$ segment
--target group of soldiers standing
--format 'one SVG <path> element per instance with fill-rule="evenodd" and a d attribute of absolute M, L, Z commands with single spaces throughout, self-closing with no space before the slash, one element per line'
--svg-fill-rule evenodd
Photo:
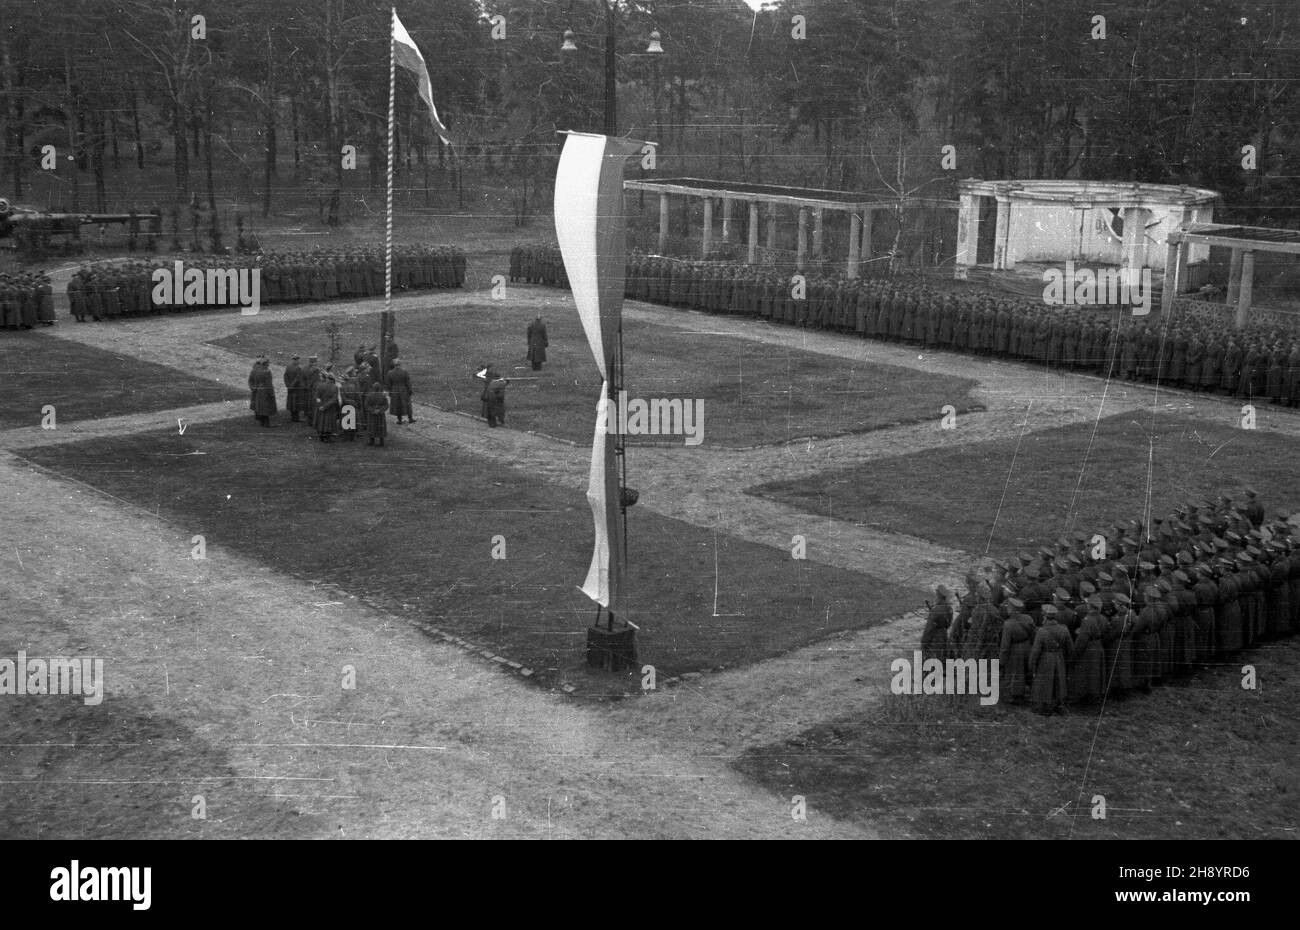
<path fill-rule="evenodd" d="M 1078 532 L 1040 550 L 997 561 L 983 573 L 971 571 L 955 615 L 947 588 L 939 586 L 920 641 L 924 658 L 998 660 L 1002 693 L 1015 703 L 1028 699 L 1039 713 L 1060 712 L 1067 702 L 1087 702 L 1149 687 L 1266 640 L 1300 632 L 1300 533 L 1284 513 L 1269 521 L 1254 492 L 1247 489 L 1245 500 L 1236 504 L 1229 498 L 1179 508 L 1167 518 L 1155 520 L 1151 533 L 1135 520 L 1103 531 L 1105 554 L 1102 559 L 1095 536 Z"/>
<path fill-rule="evenodd" d="M 34 328 L 38 324 L 50 325 L 56 321 L 53 302 L 53 291 L 48 274 L 42 273 L 0 273 L 0 327 L 10 330 Z"/>
<path fill-rule="evenodd" d="M 373 248 L 352 250 L 317 249 L 312 251 L 266 252 L 254 255 L 192 255 L 183 257 L 185 270 L 260 269 L 260 303 L 319 301 L 380 296 L 385 292 L 384 250 Z M 207 303 L 186 304 L 178 281 L 172 302 L 158 305 L 153 301 L 155 269 L 173 270 L 176 258 L 154 258 L 117 263 L 96 264 L 79 268 L 67 286 L 71 314 L 76 321 L 113 319 L 211 308 Z M 393 290 L 398 291 L 463 286 L 466 269 L 465 253 L 457 247 L 402 244 L 393 248 Z"/>
<path fill-rule="evenodd" d="M 730 262 L 687 261 L 632 252 L 627 260 L 626 297 L 714 313 L 748 316 L 773 322 L 937 349 L 1034 362 L 1059 372 L 1074 371 L 1198 390 L 1215 391 L 1256 401 L 1300 407 L 1300 332 L 1261 323 L 1237 331 L 1224 316 L 1222 307 L 1182 300 L 1170 324 L 1135 315 L 1129 306 L 1078 307 L 1046 304 L 1042 301 L 970 288 L 941 290 L 917 281 L 808 274 L 799 279 L 769 267 Z M 562 286 L 568 285 L 558 251 L 552 247 L 517 248 L 511 258 L 511 279 Z"/>
<path fill-rule="evenodd" d="M 318 356 L 310 356 L 304 366 L 299 355 L 293 355 L 283 374 L 289 422 L 305 422 L 316 432 L 320 442 L 355 441 L 359 431 L 367 434 L 368 444 L 384 446 L 388 433 L 387 417 L 390 412 L 402 423 L 404 418 L 413 424 L 412 388 L 410 377 L 400 361 L 396 341 L 389 341 L 382 365 L 375 345 L 360 346 L 353 357 L 354 363 L 340 374 L 335 372 L 333 363 L 320 367 Z M 269 427 L 278 410 L 274 381 L 270 371 L 269 359 L 262 355 L 255 362 L 249 378 L 250 408 L 261 425 Z"/>

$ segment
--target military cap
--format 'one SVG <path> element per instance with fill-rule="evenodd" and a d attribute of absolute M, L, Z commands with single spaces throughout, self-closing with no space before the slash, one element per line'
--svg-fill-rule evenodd
<path fill-rule="evenodd" d="M 1084 581 L 1079 584 L 1080 595 L 1086 597 L 1096 592 L 1096 587 L 1090 582 Z"/>
<path fill-rule="evenodd" d="M 1258 496 L 1254 490 L 1250 488 L 1246 488 L 1245 491 L 1246 496 L 1253 499 Z"/>
<path fill-rule="evenodd" d="M 1148 586 L 1144 591 L 1144 595 L 1147 599 L 1152 600 L 1159 599 L 1162 593 L 1158 586 Z"/>
<path fill-rule="evenodd" d="M 1174 572 L 1172 577 L 1176 580 L 1183 584 L 1186 584 L 1190 582 L 1189 576 L 1183 571 L 1179 570 Z"/>
<path fill-rule="evenodd" d="M 1226 539 L 1216 536 L 1213 541 L 1214 546 L 1218 549 L 1226 549 L 1230 548 L 1230 545 Z"/>
<path fill-rule="evenodd" d="M 1068 590 L 1062 587 L 1058 587 L 1053 592 L 1053 597 L 1054 597 L 1060 600 L 1068 601 L 1071 596 Z"/>
<path fill-rule="evenodd" d="M 1100 609 L 1102 606 L 1102 601 L 1099 595 L 1094 594 L 1085 599 L 1088 606 L 1094 609 Z"/>
<path fill-rule="evenodd" d="M 1100 572 L 1097 577 L 1099 581 L 1108 584 L 1112 583 L 1114 579 L 1110 573 L 1106 572 Z"/>
<path fill-rule="evenodd" d="M 1066 562 L 1071 566 L 1082 566 L 1082 559 L 1076 554 L 1072 554 L 1066 556 Z"/>
<path fill-rule="evenodd" d="M 1129 597 L 1121 592 L 1118 592 L 1114 594 L 1113 598 L 1115 602 L 1125 606 L 1129 606 L 1132 603 Z"/>
<path fill-rule="evenodd" d="M 1118 562 L 1113 565 L 1112 570 L 1113 574 L 1120 575 L 1127 575 L 1129 572 L 1129 567 L 1124 563 Z"/>
<path fill-rule="evenodd" d="M 1254 561 L 1251 555 L 1245 552 L 1238 552 L 1235 557 L 1236 561 L 1246 564 Z"/>
<path fill-rule="evenodd" d="M 1004 601 L 1008 606 L 1016 610 L 1022 610 L 1026 607 L 1023 601 L 1015 597 L 1009 597 Z"/>
<path fill-rule="evenodd" d="M 1024 570 L 1024 574 L 1031 579 L 1036 579 L 1040 576 L 1040 572 L 1036 565 L 1031 564 Z"/>
<path fill-rule="evenodd" d="M 1057 558 L 1052 563 L 1055 568 L 1062 570 L 1068 570 L 1070 564 L 1063 558 Z"/>
<path fill-rule="evenodd" d="M 1155 564 L 1147 561 L 1141 561 L 1138 566 L 1140 571 L 1145 572 L 1153 572 L 1157 569 Z"/>
<path fill-rule="evenodd" d="M 1240 544 L 1242 541 L 1242 537 L 1234 531 L 1230 530 L 1224 533 L 1224 538 L 1229 542 L 1233 544 Z"/>
<path fill-rule="evenodd" d="M 1046 547 L 1042 547 L 1038 550 L 1039 554 L 1050 560 L 1050 559 L 1054 558 L 1054 552 L 1050 549 Z"/>
<path fill-rule="evenodd" d="M 1161 566 L 1168 567 L 1172 567 L 1175 563 L 1174 558 L 1167 554 L 1163 554 L 1158 557 L 1158 562 Z"/>
<path fill-rule="evenodd" d="M 1041 613 L 1046 618 L 1055 617 L 1058 611 L 1054 605 L 1046 604 L 1041 607 Z"/>
<path fill-rule="evenodd" d="M 1033 563 L 1034 557 L 1026 552 L 1022 552 L 1018 554 L 1018 558 L 1025 564 Z"/>
<path fill-rule="evenodd" d="M 1161 577 L 1157 582 L 1156 586 L 1161 590 L 1159 591 L 1166 593 L 1172 591 L 1173 585 L 1167 577 Z"/>

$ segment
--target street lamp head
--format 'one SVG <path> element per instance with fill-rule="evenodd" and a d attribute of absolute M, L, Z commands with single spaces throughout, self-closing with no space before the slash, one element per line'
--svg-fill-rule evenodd
<path fill-rule="evenodd" d="M 564 33 L 561 49 L 562 52 L 572 52 L 577 51 L 577 46 L 575 42 L 575 36 L 572 30 L 566 29 Z"/>
<path fill-rule="evenodd" d="M 647 54 L 663 54 L 664 50 L 661 44 L 661 37 L 659 32 L 656 30 L 651 33 L 648 45 L 646 51 Z"/>

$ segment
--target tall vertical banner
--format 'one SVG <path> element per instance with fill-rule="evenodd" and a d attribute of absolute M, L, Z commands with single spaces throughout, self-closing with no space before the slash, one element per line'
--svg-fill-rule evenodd
<path fill-rule="evenodd" d="M 642 151 L 645 142 L 596 134 L 568 132 L 556 175 L 554 203 L 557 238 L 580 319 L 603 382 L 597 408 L 587 497 L 593 513 L 595 540 L 592 559 L 582 592 L 620 618 L 624 618 L 623 588 L 624 556 L 621 528 L 621 498 L 615 435 L 608 428 L 611 389 L 622 389 L 619 365 L 619 345 L 626 270 L 626 219 L 623 202 L 624 165 L 627 158 Z"/>

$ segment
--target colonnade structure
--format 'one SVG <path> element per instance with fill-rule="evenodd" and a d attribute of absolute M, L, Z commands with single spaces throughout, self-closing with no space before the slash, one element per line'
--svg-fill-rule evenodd
<path fill-rule="evenodd" d="M 1235 309 L 1234 322 L 1237 329 L 1246 328 L 1252 304 L 1256 251 L 1300 254 L 1300 231 L 1294 230 L 1207 223 L 1192 223 L 1170 233 L 1166 239 L 1165 269 L 1173 268 L 1172 277 L 1166 271 L 1166 286 L 1162 295 L 1162 312 L 1171 311 L 1175 294 L 1181 292 L 1189 263 L 1189 256 L 1194 249 L 1219 246 L 1230 249 L 1230 259 L 1226 303 Z"/>
<path fill-rule="evenodd" d="M 701 198 L 704 210 L 701 255 L 707 257 L 715 242 L 715 203 L 721 202 L 721 241 L 730 243 L 736 222 L 735 210 L 738 203 L 748 210 L 746 263 L 757 264 L 761 221 L 765 221 L 766 249 L 775 249 L 781 207 L 797 210 L 796 270 L 802 270 L 807 263 L 810 247 L 813 254 L 823 255 L 826 212 L 847 212 L 850 217 L 848 243 L 845 256 L 845 273 L 850 278 L 858 277 L 862 263 L 873 258 L 871 244 L 875 213 L 880 210 L 897 211 L 899 203 L 863 193 L 689 178 L 653 180 L 629 180 L 624 182 L 625 189 L 659 194 L 658 252 L 667 252 L 669 233 L 670 197 Z M 914 197 L 903 200 L 903 207 L 934 207 L 957 210 L 958 201 Z"/>

